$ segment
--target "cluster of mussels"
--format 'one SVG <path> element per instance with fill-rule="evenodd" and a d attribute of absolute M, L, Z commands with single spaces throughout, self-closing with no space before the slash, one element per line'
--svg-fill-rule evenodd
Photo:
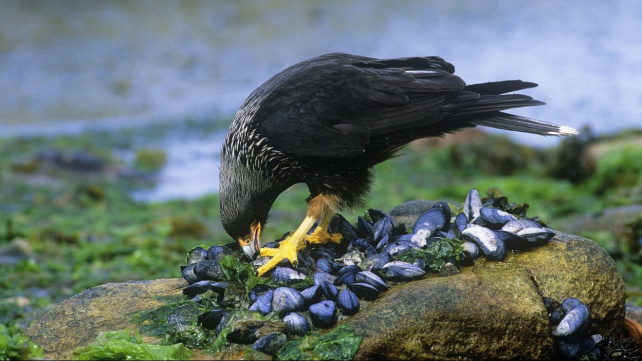
<path fill-rule="evenodd" d="M 559 356 L 569 360 L 576 359 L 581 356 L 585 359 L 597 360 L 601 359 L 601 354 L 597 344 L 601 342 L 603 338 L 600 334 L 588 335 L 587 332 L 590 321 L 590 313 L 588 307 L 579 300 L 575 298 L 568 298 L 559 305 L 551 298 L 543 297 L 544 305 L 549 313 L 549 317 L 551 324 L 554 328 L 552 333 Z"/>
<path fill-rule="evenodd" d="M 330 232 L 343 234 L 343 243 L 314 244 L 299 252 L 297 267 L 283 263 L 272 271 L 271 276 L 276 286 L 257 285 L 247 295 L 249 310 L 265 315 L 276 314 L 285 323 L 284 329 L 267 334 L 259 334 L 260 323 L 256 324 L 252 332 L 240 330 L 255 336 L 242 338 L 241 343 L 252 343 L 254 349 L 271 354 L 286 342 L 287 335 L 302 335 L 314 328 L 330 328 L 342 317 L 353 315 L 366 303 L 375 299 L 389 288 L 389 282 L 403 282 L 421 278 L 428 271 L 437 271 L 422 258 L 399 260 L 401 255 L 429 249 L 434 242 L 449 241 L 461 247 L 457 257 L 449 257 L 440 275 L 457 274 L 461 266 L 472 264 L 475 259 L 483 256 L 492 261 L 501 261 L 509 250 L 525 250 L 546 244 L 555 234 L 552 230 L 544 228 L 537 220 L 525 218 L 525 207 L 510 206 L 504 196 L 493 197 L 491 193 L 483 202 L 477 191 L 472 189 L 467 196 L 462 211 L 452 218 L 449 204 L 438 202 L 418 217 L 411 232 L 407 232 L 404 226 L 398 226 L 389 214 L 375 210 L 368 210 L 369 220 L 359 217 L 355 227 L 339 215 L 335 216 L 330 226 Z M 220 330 L 230 319 L 234 308 L 244 303 L 233 301 L 234 297 L 227 295 L 239 289 L 227 280 L 219 262 L 227 254 L 242 255 L 236 245 L 213 246 L 207 250 L 199 247 L 188 252 L 187 266 L 182 267 L 183 277 L 191 284 L 182 291 L 190 299 L 210 290 L 220 295 L 222 308 L 211 311 L 199 318 L 204 327 Z M 252 263 L 255 268 L 267 260 L 260 258 Z M 270 242 L 263 247 L 278 247 L 278 242 Z M 311 277 L 313 284 L 302 282 Z M 449 266 L 451 271 L 443 273 Z M 236 338 L 227 337 L 228 342 Z"/>

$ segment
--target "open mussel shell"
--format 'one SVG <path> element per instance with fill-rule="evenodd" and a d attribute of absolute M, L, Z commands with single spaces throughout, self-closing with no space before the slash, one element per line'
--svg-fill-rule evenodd
<path fill-rule="evenodd" d="M 387 213 L 383 211 L 375 209 L 368 209 L 367 211 L 368 215 L 372 221 L 373 224 L 376 223 L 381 220 L 387 218 L 391 220 L 391 216 Z"/>
<path fill-rule="evenodd" d="M 447 205 L 445 207 L 441 205 L 443 201 L 434 205 L 432 208 L 425 212 L 418 218 L 413 227 L 413 233 L 416 234 L 421 231 L 427 233 L 427 237 L 432 236 L 435 232 L 448 226 L 450 221 L 450 211 Z"/>
<path fill-rule="evenodd" d="M 329 328 L 333 326 L 336 322 L 336 306 L 334 301 L 329 300 L 325 300 L 318 303 L 314 304 L 309 307 L 309 311 L 310 317 L 314 326 L 318 328 Z"/>
<path fill-rule="evenodd" d="M 258 338 L 258 330 L 265 325 L 265 321 L 239 321 L 234 324 L 231 332 L 227 336 L 227 341 L 232 343 L 243 344 L 251 344 L 255 342 Z"/>
<path fill-rule="evenodd" d="M 216 325 L 216 330 L 217 334 L 220 334 L 223 328 L 227 326 L 232 319 L 236 312 L 236 311 L 231 310 L 224 313 L 218 325 L 217 327 Z"/>
<path fill-rule="evenodd" d="M 375 287 L 369 284 L 360 282 L 356 282 L 347 285 L 347 288 L 353 292 L 358 298 L 366 300 L 371 301 L 377 298 L 381 292 Z"/>
<path fill-rule="evenodd" d="M 495 233 L 496 232 L 484 227 L 477 226 L 466 228 L 462 233 L 462 237 L 466 240 L 471 241 L 478 245 L 487 259 L 494 261 L 500 261 L 504 259 L 506 254 L 506 250 L 504 244 Z"/>
<path fill-rule="evenodd" d="M 589 315 L 589 311 L 587 307 L 583 304 L 579 304 L 572 309 L 566 313 L 564 317 L 553 331 L 552 336 L 563 337 L 576 334 L 583 329 L 588 326 L 590 320 Z"/>
<path fill-rule="evenodd" d="M 196 264 L 191 264 L 187 266 L 181 266 L 181 270 L 182 276 L 189 284 L 192 284 L 198 281 L 199 281 L 200 278 L 195 274 L 195 270 Z"/>
<path fill-rule="evenodd" d="M 509 213 L 496 208 L 486 207 L 482 207 L 480 210 L 480 216 L 486 223 L 488 225 L 494 229 L 499 229 L 505 224 L 511 221 L 516 220 L 516 217 Z"/>
<path fill-rule="evenodd" d="M 419 278 L 425 275 L 426 271 L 416 265 L 405 262 L 399 261 L 393 261 L 383 266 L 381 272 L 382 276 L 386 279 L 394 281 L 405 281 Z"/>
<path fill-rule="evenodd" d="M 272 310 L 272 302 L 274 291 L 270 289 L 269 291 L 258 297 L 256 300 L 249 308 L 250 311 L 255 311 L 265 315 L 269 314 Z"/>
<path fill-rule="evenodd" d="M 509 222 L 503 225 L 501 229 L 503 231 L 507 231 L 515 233 L 527 228 L 542 228 L 537 222 L 531 220 L 525 219 L 517 219 Z"/>
<path fill-rule="evenodd" d="M 394 224 L 392 218 L 389 216 L 382 218 L 372 225 L 372 229 L 373 239 L 373 244 L 377 244 L 381 243 L 384 238 L 391 238 L 393 234 Z M 377 248 L 381 248 L 378 245 Z"/>
<path fill-rule="evenodd" d="M 252 346 L 252 349 L 265 353 L 269 355 L 275 355 L 276 353 L 288 340 L 286 335 L 280 332 L 275 332 L 264 336 L 257 339 Z"/>
<path fill-rule="evenodd" d="M 215 309 L 206 312 L 198 316 L 197 320 L 197 324 L 201 324 L 205 329 L 213 330 L 217 328 L 225 314 L 229 312 L 222 309 Z"/>
<path fill-rule="evenodd" d="M 363 253 L 366 257 L 370 257 L 378 253 L 375 248 L 370 242 L 363 238 L 358 238 L 350 242 L 348 246 L 348 251 L 358 251 Z"/>
<path fill-rule="evenodd" d="M 224 257 L 223 256 L 231 254 L 230 250 L 226 247 L 216 245 L 218 246 L 213 246 L 208 248 L 207 253 L 207 259 L 214 260 L 219 260 Z"/>
<path fill-rule="evenodd" d="M 459 212 L 455 218 L 455 220 L 453 226 L 455 226 L 459 232 L 459 234 L 465 229 L 468 227 L 468 220 L 465 214 L 466 213 L 460 212 L 460 213 Z"/>
<path fill-rule="evenodd" d="M 301 294 L 301 293 L 294 289 L 287 287 L 280 287 L 274 290 L 272 301 L 272 311 L 279 313 L 285 313 L 298 310 L 302 308 L 305 304 L 305 300 Z"/>
<path fill-rule="evenodd" d="M 535 246 L 540 246 L 546 244 L 549 240 L 555 236 L 555 232 L 548 229 L 542 228 L 537 228 L 531 227 L 533 228 L 526 228 L 521 230 L 517 232 L 518 235 L 526 239 L 530 242 Z"/>
<path fill-rule="evenodd" d="M 359 237 L 359 230 L 348 221 L 340 214 L 335 214 L 332 218 L 330 224 L 330 233 L 336 233 L 341 234 L 344 239 L 351 241 Z"/>
<path fill-rule="evenodd" d="M 480 211 L 482 207 L 482 202 L 478 192 L 476 189 L 471 189 L 468 194 L 465 200 L 463 211 L 469 221 L 472 222 L 480 216 Z"/>
<path fill-rule="evenodd" d="M 273 279 L 278 283 L 283 283 L 289 285 L 299 282 L 303 280 L 307 277 L 304 273 L 299 272 L 293 269 L 286 267 L 276 267 L 272 275 Z"/>
<path fill-rule="evenodd" d="M 190 250 L 187 255 L 186 263 L 189 265 L 198 263 L 205 260 L 207 256 L 207 252 L 204 248 L 200 247 L 195 247 Z"/>
<path fill-rule="evenodd" d="M 579 299 L 575 298 L 566 298 L 562 303 L 561 307 L 564 312 L 567 313 L 574 308 L 579 305 L 583 304 Z"/>
<path fill-rule="evenodd" d="M 399 253 L 406 251 L 410 249 L 417 249 L 421 247 L 411 241 L 406 241 L 397 239 L 383 248 L 382 253 L 386 253 L 391 256 L 394 256 Z"/>
<path fill-rule="evenodd" d="M 368 271 L 362 271 L 355 274 L 355 281 L 369 284 L 373 286 L 381 292 L 387 291 L 389 288 L 383 279 L 378 276 L 372 272 Z"/>
<path fill-rule="evenodd" d="M 372 224 L 369 222 L 364 218 L 360 216 L 359 216 L 357 220 L 357 229 L 359 233 L 362 237 L 367 237 L 371 238 L 372 236 Z"/>
<path fill-rule="evenodd" d="M 286 325 L 286 330 L 291 333 L 295 335 L 303 336 L 304 335 L 311 330 L 310 325 L 308 321 L 304 316 L 297 312 L 289 312 L 283 319 Z"/>
<path fill-rule="evenodd" d="M 479 248 L 474 242 L 467 241 L 461 244 L 461 246 L 464 252 L 468 254 L 468 255 L 471 259 L 475 259 L 479 257 L 481 254 Z"/>
<path fill-rule="evenodd" d="M 218 293 L 223 293 L 229 284 L 225 282 L 219 282 L 207 280 L 203 280 L 194 283 L 188 286 L 183 289 L 183 293 L 186 297 L 191 298 L 211 290 Z"/>
<path fill-rule="evenodd" d="M 383 252 L 371 257 L 367 258 L 362 264 L 368 270 L 377 272 L 381 270 L 383 266 L 391 261 L 391 256 L 387 253 Z M 354 277 L 353 280 L 354 283 Z M 335 283 L 336 285 L 336 280 Z"/>
<path fill-rule="evenodd" d="M 225 274 L 219 264 L 217 260 L 204 260 L 197 263 L 195 268 L 194 273 L 202 280 L 216 280 L 223 281 L 227 280 Z"/>
<path fill-rule="evenodd" d="M 504 244 L 507 250 L 525 250 L 536 246 L 528 240 L 512 232 L 500 230 L 496 230 L 498 231 L 494 231 L 496 235 Z"/>
<path fill-rule="evenodd" d="M 391 236 L 387 234 L 383 236 L 376 245 L 375 249 L 379 251 L 380 251 L 389 244 Z"/>

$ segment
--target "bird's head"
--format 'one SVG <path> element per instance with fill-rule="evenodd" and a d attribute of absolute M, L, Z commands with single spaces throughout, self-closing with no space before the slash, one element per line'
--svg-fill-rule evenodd
<path fill-rule="evenodd" d="M 244 252 L 249 258 L 253 259 L 259 251 L 261 243 L 260 241 L 261 231 L 267 221 L 269 211 L 278 194 L 261 173 L 250 169 L 223 154 L 221 161 L 219 194 L 220 198 L 220 216 L 225 231 L 240 244 Z"/>

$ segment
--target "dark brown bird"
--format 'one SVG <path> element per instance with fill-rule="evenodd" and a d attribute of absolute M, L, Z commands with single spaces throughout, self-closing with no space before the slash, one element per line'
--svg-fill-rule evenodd
<path fill-rule="evenodd" d="M 565 135 L 578 134 L 574 129 L 501 112 L 507 109 L 545 104 L 525 95 L 507 93 L 533 87 L 535 83 L 512 80 L 469 85 L 454 74 L 454 66 L 438 57 L 415 57 L 391 59 L 378 59 L 347 54 L 335 53 L 316 57 L 294 65 L 271 78 L 252 93 L 238 111 L 231 125 L 223 146 L 220 170 L 220 213 L 223 226 L 229 235 L 238 240 L 248 256 L 252 258 L 258 253 L 273 258 L 257 271 L 261 276 L 284 259 L 296 264 L 297 251 L 305 247 L 305 242 L 339 242 L 341 237 L 327 233 L 330 219 L 337 210 L 362 204 L 371 184 L 371 167 L 394 156 L 395 152 L 413 140 L 437 136 L 460 129 L 479 125 L 515 131 L 547 135 Z M 275 249 L 260 248 L 260 236 L 273 203 L 282 192 L 296 183 L 306 183 L 310 191 L 307 214 L 300 226 Z M 312 234 L 307 234 L 316 222 L 318 226 Z"/>

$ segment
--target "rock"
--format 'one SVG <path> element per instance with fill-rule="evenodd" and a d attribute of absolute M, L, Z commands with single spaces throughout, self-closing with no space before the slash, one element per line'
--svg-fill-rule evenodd
<path fill-rule="evenodd" d="M 34 253 L 31 248 L 27 240 L 22 238 L 15 238 L 7 245 L 0 248 L 0 265 L 8 266 L 17 264 L 19 261 L 28 259 L 34 257 Z"/>
<path fill-rule="evenodd" d="M 404 225 L 407 229 L 411 229 L 416 221 L 421 215 L 432 207 L 438 201 L 420 200 L 414 200 L 412 201 L 405 202 L 395 207 L 391 210 L 389 214 L 393 219 L 399 226 Z"/>
<path fill-rule="evenodd" d="M 521 253 L 509 253 L 501 263 L 477 259 L 473 267 L 462 267 L 459 274 L 443 277 L 435 275 L 416 281 L 394 286 L 353 316 L 342 317 L 340 323 L 350 325 L 357 335 L 364 337 L 355 359 L 550 359 L 554 354 L 551 330 L 542 297 L 549 297 L 560 303 L 568 297 L 578 298 L 590 308 L 592 322 L 587 334 L 618 335 L 622 329 L 625 310 L 624 284 L 607 252 L 592 241 L 579 237 L 558 233 L 546 246 Z M 131 316 L 140 311 L 157 309 L 179 295 L 186 282 L 176 279 L 102 285 L 83 292 L 58 305 L 27 330 L 27 335 L 44 349 L 46 358 L 70 358 L 74 349 L 91 343 L 100 331 L 137 327 Z M 242 359 L 243 353 L 199 356 Z"/>
<path fill-rule="evenodd" d="M 550 359 L 554 353 L 551 329 L 541 296 L 546 296 L 560 302 L 569 297 L 578 298 L 590 308 L 592 322 L 588 332 L 615 336 L 620 334 L 625 311 L 624 303 L 625 295 L 624 283 L 617 273 L 614 263 L 605 250 L 593 242 L 584 238 L 558 233 L 554 239 L 545 246 L 528 252 L 511 253 L 501 262 L 486 262 L 481 259 L 475 261 L 475 266 L 462 268 L 460 274 L 447 277 L 436 276 L 394 287 L 356 315 L 344 321 L 355 330 L 356 335 L 365 337 L 354 359 Z"/>
<path fill-rule="evenodd" d="M 574 223 L 569 229 L 575 234 L 581 234 L 585 231 L 602 231 L 607 230 L 612 233 L 616 243 L 614 251 L 619 252 L 623 251 L 634 254 L 640 252 L 641 243 L 640 245 L 639 233 L 642 226 L 642 205 L 635 204 L 631 205 L 610 208 L 606 209 L 599 214 L 586 217 Z M 622 249 L 625 244 L 626 248 Z"/>
<path fill-rule="evenodd" d="M 54 359 L 72 359 L 74 350 L 78 347 L 87 346 L 93 342 L 100 332 L 117 330 L 131 327 L 137 330 L 139 326 L 132 319 L 135 314 L 141 311 L 147 311 L 156 309 L 166 304 L 171 299 L 180 300 L 182 296 L 182 290 L 188 283 L 181 279 L 160 279 L 149 281 L 134 281 L 122 283 L 113 283 L 96 286 L 66 300 L 53 308 L 27 330 L 25 334 L 43 349 L 45 358 Z M 143 334 L 143 339 L 147 342 L 152 341 Z"/>

